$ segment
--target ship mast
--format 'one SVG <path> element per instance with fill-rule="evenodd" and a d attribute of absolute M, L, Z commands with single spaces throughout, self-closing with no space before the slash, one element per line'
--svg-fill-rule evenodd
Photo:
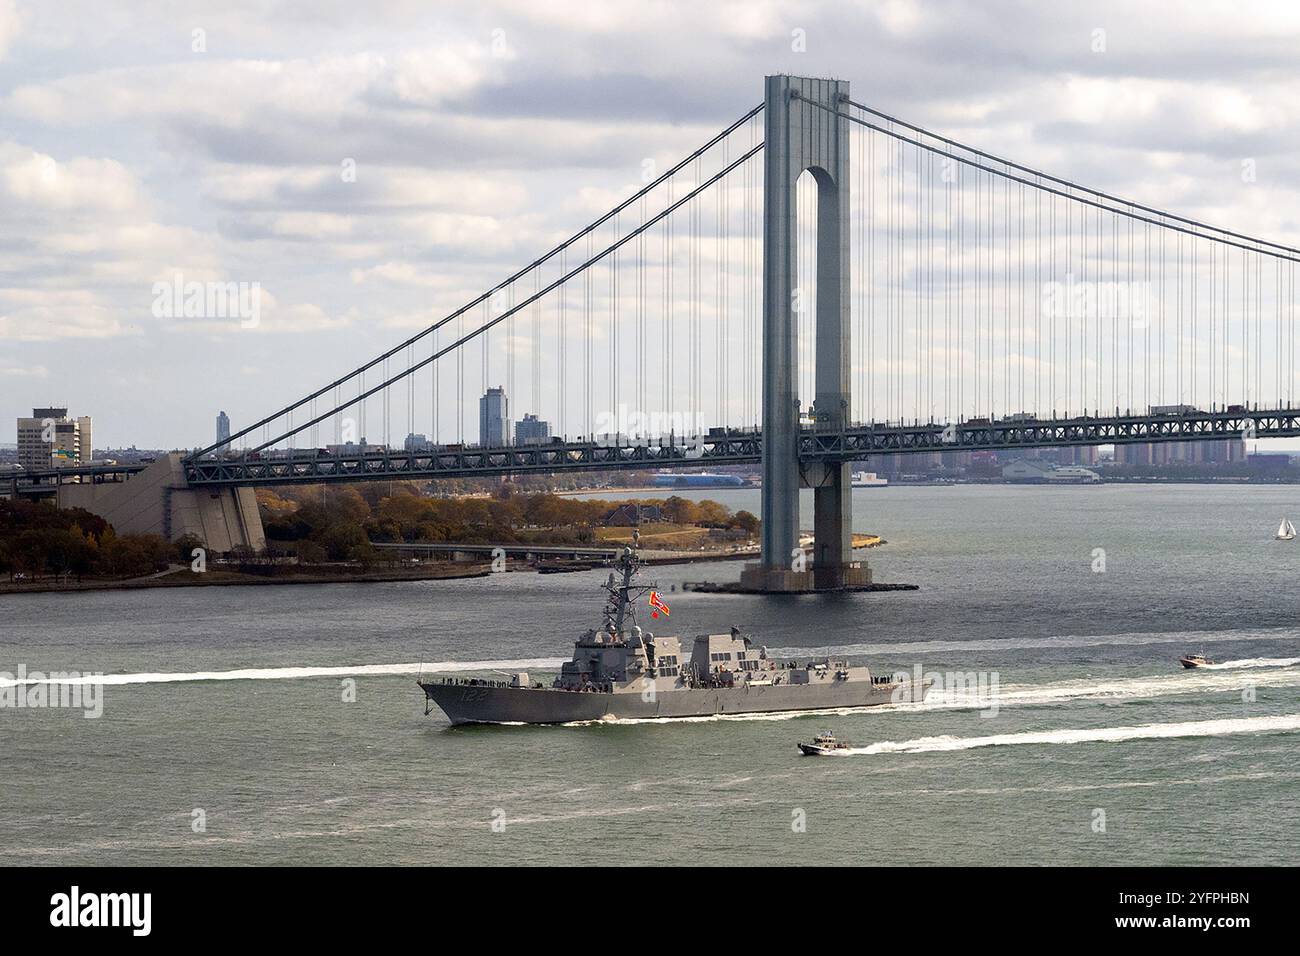
<path fill-rule="evenodd" d="M 621 574 L 621 582 L 616 582 L 615 574 L 611 573 L 606 588 L 610 596 L 610 601 L 606 608 L 606 616 L 607 626 L 616 638 L 621 639 L 623 634 L 625 621 L 630 615 L 635 625 L 635 610 L 631 592 L 648 590 L 648 586 L 638 586 L 633 584 L 633 579 L 637 572 L 636 550 L 639 543 L 640 532 L 634 528 L 631 547 L 625 547 L 620 557 L 617 567 Z"/>

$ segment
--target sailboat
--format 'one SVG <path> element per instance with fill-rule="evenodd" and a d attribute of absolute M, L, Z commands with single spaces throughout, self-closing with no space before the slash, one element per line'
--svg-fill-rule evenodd
<path fill-rule="evenodd" d="M 1279 526 L 1275 536 L 1275 540 L 1291 540 L 1295 538 L 1297 534 L 1295 526 L 1287 518 L 1283 518 Z"/>

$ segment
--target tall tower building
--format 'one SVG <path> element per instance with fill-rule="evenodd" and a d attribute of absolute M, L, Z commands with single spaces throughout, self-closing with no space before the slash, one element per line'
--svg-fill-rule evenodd
<path fill-rule="evenodd" d="M 503 387 L 498 386 L 487 390 L 480 400 L 480 415 L 479 444 L 485 446 L 502 446 L 510 443 L 510 426 L 508 410 L 508 400 Z"/>
<path fill-rule="evenodd" d="M 230 420 L 226 412 L 220 410 L 216 419 L 216 442 L 220 444 L 223 448 L 228 443 L 230 436 Z"/>

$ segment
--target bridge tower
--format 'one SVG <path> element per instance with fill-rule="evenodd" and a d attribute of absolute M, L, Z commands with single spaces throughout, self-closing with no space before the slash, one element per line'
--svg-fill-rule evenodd
<path fill-rule="evenodd" d="M 836 589 L 870 582 L 869 569 L 852 561 L 850 466 L 846 463 L 800 465 L 798 449 L 797 364 L 798 309 L 815 309 L 815 411 L 819 430 L 840 430 L 847 422 L 850 406 L 850 143 L 848 123 L 836 113 L 849 94 L 849 82 L 779 75 L 766 77 L 763 278 L 763 353 L 762 562 L 747 568 L 741 578 L 746 587 L 775 592 Z M 797 181 L 806 170 L 815 178 L 817 194 L 816 303 L 796 294 Z M 814 488 L 814 547 L 811 573 L 804 569 L 799 550 L 799 488 Z"/>

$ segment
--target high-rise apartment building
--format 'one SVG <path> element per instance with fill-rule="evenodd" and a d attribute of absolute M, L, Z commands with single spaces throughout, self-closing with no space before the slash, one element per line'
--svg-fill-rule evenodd
<path fill-rule="evenodd" d="M 31 418 L 17 418 L 18 461 L 24 468 L 40 470 L 90 462 L 93 457 L 92 417 L 84 416 L 74 419 L 68 417 L 66 407 L 34 408 Z"/>
<path fill-rule="evenodd" d="M 1220 464 L 1239 463 L 1246 460 L 1245 441 L 1238 437 L 1227 439 L 1185 442 L 1145 443 L 1129 445 L 1115 445 L 1115 463 L 1130 465 L 1163 465 L 1175 463 L 1202 464 Z"/>
<path fill-rule="evenodd" d="M 216 419 L 216 442 L 223 447 L 229 442 L 230 436 L 230 420 L 227 414 L 222 410 L 220 410 Z"/>
<path fill-rule="evenodd" d="M 548 443 L 551 439 L 551 428 L 550 423 L 539 419 L 537 415 L 531 414 L 526 414 L 515 424 L 515 444 L 522 445 Z"/>
<path fill-rule="evenodd" d="M 502 446 L 508 444 L 510 439 L 510 427 L 507 397 L 503 387 L 495 387 L 487 390 L 480 400 L 480 417 L 479 444 L 485 446 Z"/>

